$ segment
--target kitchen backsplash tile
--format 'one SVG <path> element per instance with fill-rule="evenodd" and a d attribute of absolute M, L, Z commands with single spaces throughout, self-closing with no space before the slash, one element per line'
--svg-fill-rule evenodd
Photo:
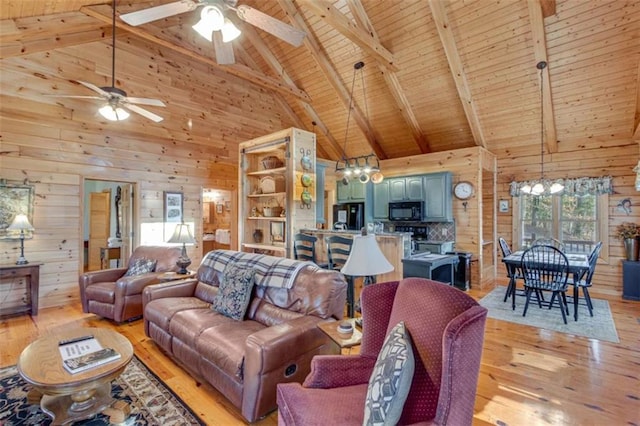
<path fill-rule="evenodd" d="M 428 240 L 433 241 L 455 241 L 455 222 L 431 222 L 427 223 L 428 231 Z"/>

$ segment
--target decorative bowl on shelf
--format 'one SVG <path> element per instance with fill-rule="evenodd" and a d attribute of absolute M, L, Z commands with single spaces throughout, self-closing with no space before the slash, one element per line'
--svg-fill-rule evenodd
<path fill-rule="evenodd" d="M 278 206 L 270 207 L 266 206 L 264 207 L 263 208 L 263 213 L 264 217 L 279 217 L 283 209 L 282 207 Z"/>
<path fill-rule="evenodd" d="M 262 164 L 264 169 L 267 170 L 282 167 L 284 164 L 281 159 L 275 156 L 267 156 L 262 159 Z"/>

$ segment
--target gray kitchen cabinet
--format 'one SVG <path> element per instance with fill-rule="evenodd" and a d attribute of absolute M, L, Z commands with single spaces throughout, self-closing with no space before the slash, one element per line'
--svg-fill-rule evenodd
<path fill-rule="evenodd" d="M 423 176 L 411 176 L 409 177 L 395 178 L 389 179 L 389 201 L 393 202 L 402 201 L 424 201 L 423 182 Z"/>
<path fill-rule="evenodd" d="M 373 218 L 380 220 L 388 220 L 389 187 L 389 181 L 385 180 L 377 184 L 373 185 Z"/>
<path fill-rule="evenodd" d="M 364 202 L 366 198 L 366 188 L 367 184 L 363 184 L 356 180 L 351 180 L 348 185 L 343 184 L 340 179 L 337 183 L 337 203 L 360 202 Z"/>
<path fill-rule="evenodd" d="M 425 198 L 423 220 L 427 222 L 448 222 L 453 221 L 452 194 L 452 172 L 442 172 L 423 175 L 424 193 Z"/>

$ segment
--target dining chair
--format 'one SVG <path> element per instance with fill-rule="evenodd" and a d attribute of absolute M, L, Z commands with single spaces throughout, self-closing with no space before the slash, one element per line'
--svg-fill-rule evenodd
<path fill-rule="evenodd" d="M 593 248 L 589 256 L 589 269 L 582 274 L 577 281 L 571 277 L 568 280 L 569 284 L 573 285 L 574 311 L 574 318 L 577 322 L 578 316 L 579 289 L 582 288 L 583 292 L 583 295 L 591 317 L 593 317 L 593 307 L 588 288 L 592 286 L 592 280 L 603 243 L 600 241 Z"/>
<path fill-rule="evenodd" d="M 522 278 L 522 275 L 518 268 L 511 267 L 510 265 L 505 264 L 507 275 L 510 281 L 505 294 L 503 302 L 506 302 L 512 292 L 514 292 L 516 288 L 516 279 Z M 499 237 L 499 245 L 502 253 L 502 257 L 505 258 L 513 253 L 509 245 L 503 237 Z"/>
<path fill-rule="evenodd" d="M 532 246 L 537 245 L 546 245 L 554 247 L 558 249 L 563 252 L 565 251 L 565 247 L 563 243 L 559 240 L 555 238 L 547 237 L 545 238 L 539 238 L 535 240 L 532 244 Z"/>
<path fill-rule="evenodd" d="M 327 264 L 319 264 L 317 261 L 315 246 L 318 237 L 306 234 L 299 233 L 294 235 L 293 241 L 293 246 L 294 258 L 297 260 L 306 261 L 310 261 L 322 268 L 325 269 L 327 268 Z"/>
<path fill-rule="evenodd" d="M 325 238 L 325 242 L 327 251 L 328 269 L 340 271 L 346 262 L 350 254 L 353 241 L 351 238 L 344 237 L 337 235 L 333 235 Z M 354 280 L 352 276 L 345 275 L 348 284 L 347 291 L 347 302 L 348 316 L 353 318 L 355 309 L 355 297 Z"/>
<path fill-rule="evenodd" d="M 553 307 L 554 302 L 557 298 L 560 307 L 564 323 L 567 324 L 566 314 L 568 314 L 568 307 L 566 299 L 566 292 L 568 285 L 568 271 L 569 263 L 565 254 L 557 248 L 549 245 L 535 245 L 523 253 L 522 260 L 522 269 L 524 281 L 526 300 L 523 316 L 526 316 L 532 293 L 536 293 L 536 297 L 540 308 L 542 307 L 541 300 L 536 291 L 552 291 L 552 296 L 549 303 L 549 310 Z"/>

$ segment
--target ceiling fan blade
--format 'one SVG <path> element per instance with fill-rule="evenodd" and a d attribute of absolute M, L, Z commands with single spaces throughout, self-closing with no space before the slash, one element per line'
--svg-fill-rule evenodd
<path fill-rule="evenodd" d="M 239 5 L 236 10 L 238 17 L 244 21 L 249 23 L 275 36 L 296 47 L 301 45 L 306 33 L 293 27 L 258 10 L 246 5 Z"/>
<path fill-rule="evenodd" d="M 101 88 L 91 83 L 86 82 L 78 80 L 73 80 L 78 83 L 79 83 L 92 90 L 98 93 L 104 97 L 109 98 L 110 94 Z"/>
<path fill-rule="evenodd" d="M 45 97 L 67 98 L 84 99 L 91 99 L 102 100 L 105 98 L 98 96 L 88 96 L 68 95 L 56 95 L 46 94 Z"/>
<path fill-rule="evenodd" d="M 120 19 L 132 26 L 136 26 L 175 15 L 194 10 L 199 6 L 198 2 L 190 0 L 181 0 L 176 2 L 166 4 L 145 9 L 138 11 L 120 15 Z"/>
<path fill-rule="evenodd" d="M 155 122 L 159 122 L 163 120 L 163 117 L 157 115 L 149 111 L 135 105 L 130 104 L 126 103 L 122 103 L 121 106 L 145 117 Z"/>
<path fill-rule="evenodd" d="M 148 105 L 153 106 L 165 107 L 166 106 L 161 100 L 146 98 L 132 97 L 128 97 L 128 95 L 125 99 L 127 103 L 128 102 L 134 104 Z"/>
<path fill-rule="evenodd" d="M 213 42 L 216 59 L 217 63 L 221 65 L 229 65 L 235 63 L 235 58 L 232 43 L 226 43 L 222 41 L 222 35 L 220 31 L 213 31 Z"/>

